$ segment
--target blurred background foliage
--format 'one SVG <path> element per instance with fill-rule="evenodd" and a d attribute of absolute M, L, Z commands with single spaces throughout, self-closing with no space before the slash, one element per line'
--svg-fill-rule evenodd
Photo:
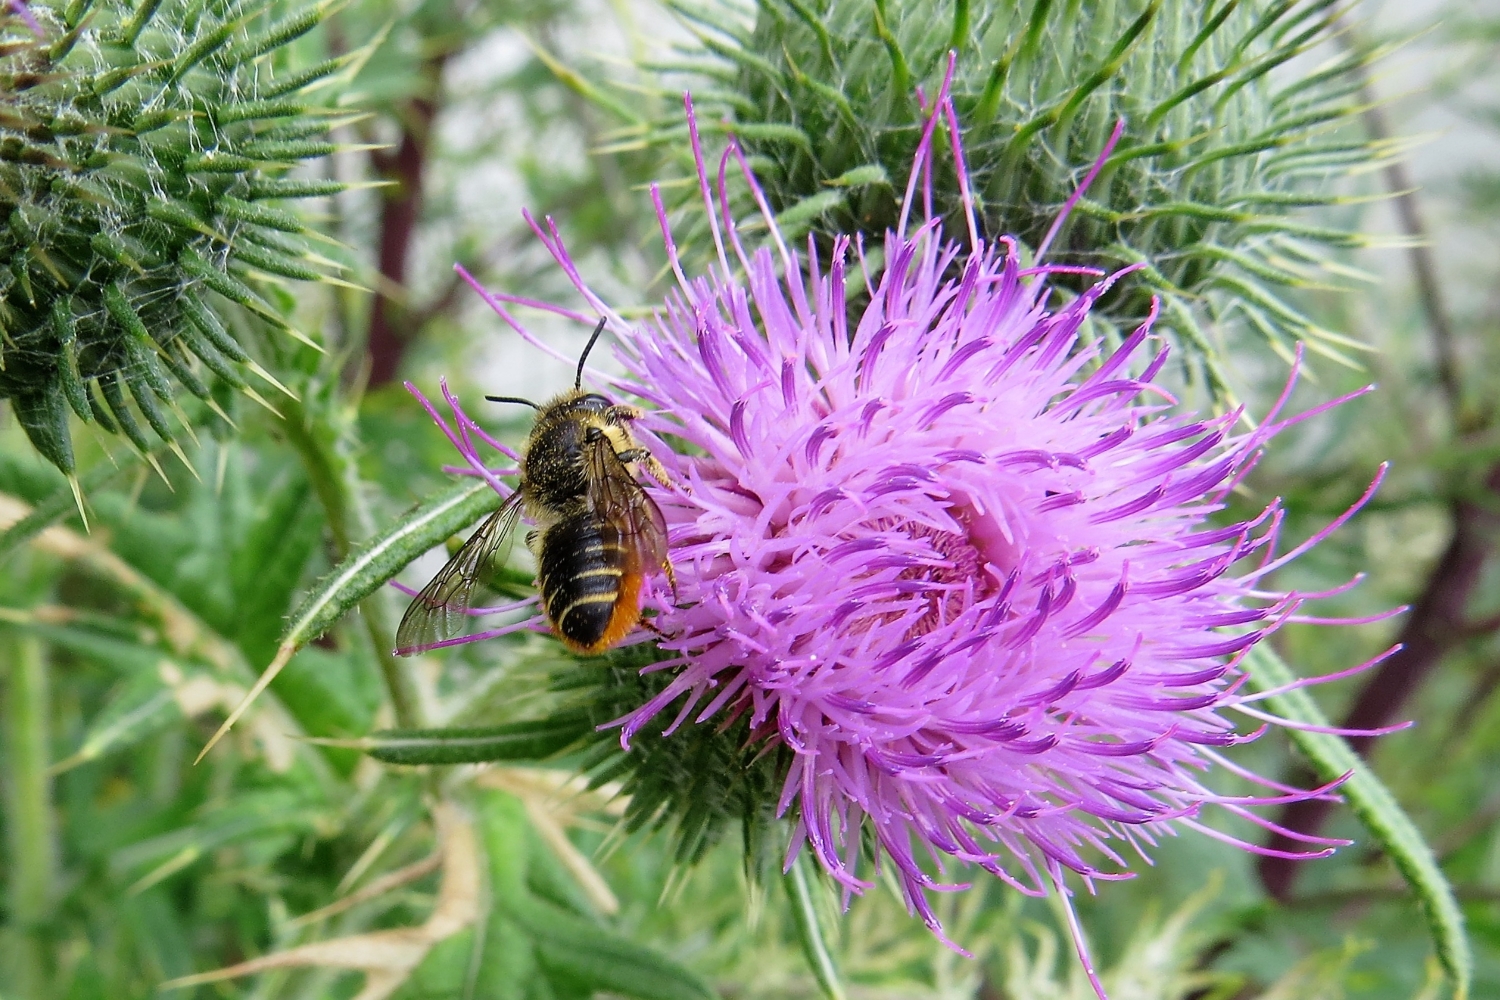
<path fill-rule="evenodd" d="M 1287 627 L 1275 641 L 1302 674 L 1341 669 L 1401 639 L 1406 651 L 1319 698 L 1330 715 L 1366 727 L 1414 717 L 1420 725 L 1362 748 L 1428 838 L 1460 896 L 1477 957 L 1473 997 L 1500 995 L 1500 441 L 1496 426 L 1500 261 L 1500 85 L 1493 58 L 1500 21 L 1484 4 L 1026 2 L 1015 4 L 825 3 L 689 6 L 584 0 L 357 0 L 319 7 L 320 24 L 297 40 L 298 59 L 355 68 L 324 92 L 336 151 L 287 175 L 346 190 L 284 207 L 313 233 L 320 270 L 361 288 L 256 271 L 259 314 L 220 294 L 210 304 L 268 374 L 247 398 L 220 372 L 202 372 L 219 408 L 180 406 L 166 436 L 125 440 L 70 422 L 86 527 L 67 478 L 28 444 L 24 412 L 12 411 L 0 435 L 0 774 L 3 778 L 0 997 L 78 1000 L 165 995 L 187 998 L 802 997 L 1087 998 L 1058 914 L 987 879 L 944 900 L 946 926 L 977 960 L 946 951 L 882 888 L 840 910 L 815 872 L 765 878 L 730 824 L 709 825 L 686 855 L 670 833 L 627 822 L 614 786 L 586 790 L 568 756 L 537 767 L 413 768 L 384 764 L 338 743 L 390 726 L 496 725 L 545 715 L 574 664 L 542 637 L 513 637 L 398 663 L 387 654 L 398 600 L 380 590 L 294 658 L 226 742 L 194 767 L 197 751 L 270 660 L 300 596 L 362 540 L 444 485 L 449 448 L 396 382 L 449 380 L 464 398 L 564 385 L 568 372 L 511 337 L 451 275 L 454 260 L 508 292 L 568 302 L 569 290 L 518 214 L 552 215 L 593 285 L 612 301 L 641 308 L 660 296 L 663 261 L 642 183 L 663 177 L 673 204 L 688 203 L 677 94 L 691 83 L 716 143 L 733 130 L 753 155 L 780 210 L 811 234 L 885 219 L 916 113 L 892 98 L 900 66 L 931 94 L 933 59 L 965 29 L 975 39 L 959 92 L 981 107 L 995 66 L 1006 65 L 970 160 L 993 173 L 985 225 L 1029 240 L 1088 164 L 1116 114 L 1175 123 L 1175 137 L 1128 130 L 1121 170 L 1103 183 L 1062 245 L 1118 262 L 1133 250 L 1166 263 L 1142 286 L 1180 297 L 1184 394 L 1205 408 L 1232 394 L 1262 413 L 1286 376 L 1283 356 L 1299 338 L 1348 356 L 1315 358 L 1295 402 L 1307 406 L 1374 379 L 1382 390 L 1284 435 L 1246 484 L 1245 508 L 1286 496 L 1289 537 L 1305 537 L 1346 507 L 1384 459 L 1394 472 L 1366 514 L 1282 574 L 1278 585 L 1310 591 L 1369 574 L 1324 613 L 1357 615 L 1410 603 L 1406 617 L 1364 628 Z M 1161 846 L 1155 867 L 1078 902 L 1114 1000 L 1405 998 L 1445 995 L 1411 892 L 1347 812 L 1302 809 L 1283 822 L 1362 841 L 1331 859 L 1291 868 L 1188 835 Z M 1198 186 L 1179 186 L 1197 147 L 1229 141 L 1199 97 L 1236 81 L 1273 106 L 1249 138 L 1303 142 L 1299 182 L 1282 187 L 1260 149 Z M 824 126 L 796 109 L 860 82 L 888 143 L 819 144 Z M 1261 772 L 1306 781 L 1283 738 L 1267 737 L 1238 758 Z M 206 0 L 182 8 L 275 20 L 301 7 Z M 1026 122 L 1051 116 L 1012 167 L 988 152 Z M 571 355 L 586 332 L 528 314 L 538 333 Z M 1168 210 L 1137 226 L 1115 218 L 1129 199 Z M 20 51 L 29 30 L 14 14 L 3 20 L 4 56 Z M 821 942 L 842 985 L 815 973 L 808 942 Z M 442 561 L 437 553 L 402 574 L 417 585 Z M 515 440 L 525 429 L 503 410 L 491 426 Z M 1225 33 L 1183 54 L 1215 17 Z M 100 2 L 115 21 L 143 7 Z"/>

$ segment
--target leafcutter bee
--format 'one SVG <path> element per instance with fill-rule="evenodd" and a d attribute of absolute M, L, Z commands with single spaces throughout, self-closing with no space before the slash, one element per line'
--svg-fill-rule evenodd
<path fill-rule="evenodd" d="M 522 457 L 519 486 L 503 505 L 487 518 L 410 604 L 396 632 L 397 654 L 417 653 L 461 634 L 476 581 L 483 579 L 522 511 L 535 526 L 526 539 L 537 562 L 536 582 L 543 612 L 554 632 L 571 651 L 598 654 L 623 640 L 641 619 L 642 584 L 648 576 L 663 570 L 675 593 L 675 576 L 669 558 L 664 515 L 636 479 L 639 470 L 665 486 L 669 484 L 664 468 L 632 435 L 630 425 L 642 411 L 580 388 L 584 364 L 606 323 L 601 318 L 579 360 L 574 388 L 541 405 L 522 398 L 487 396 L 490 401 L 525 404 L 538 411 Z"/>

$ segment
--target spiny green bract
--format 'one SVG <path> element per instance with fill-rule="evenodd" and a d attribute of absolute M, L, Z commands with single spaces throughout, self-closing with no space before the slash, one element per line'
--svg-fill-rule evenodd
<path fill-rule="evenodd" d="M 1108 269 L 1149 261 L 1144 273 L 1095 309 L 1119 328 L 1139 322 L 1153 293 L 1162 299 L 1161 327 L 1175 329 L 1217 390 L 1224 382 L 1201 324 L 1238 316 L 1286 358 L 1297 339 L 1331 355 L 1351 343 L 1316 326 L 1288 302 L 1287 290 L 1317 283 L 1331 246 L 1350 245 L 1356 236 L 1295 222 L 1292 208 L 1335 204 L 1337 179 L 1384 153 L 1344 128 L 1359 111 L 1362 71 L 1372 54 L 1342 50 L 1331 40 L 1349 4 L 1333 0 L 1164 3 L 1159 0 L 1041 0 L 988 4 L 927 0 L 759 0 L 752 27 L 725 5 L 669 0 L 702 45 L 692 59 L 645 64 L 680 88 L 686 72 L 705 130 L 722 121 L 750 153 L 782 226 L 792 234 L 881 233 L 894 224 L 925 114 L 916 97 L 919 86 L 929 101 L 941 82 L 950 48 L 958 53 L 953 87 L 974 194 L 987 235 L 1014 234 L 1035 249 L 1120 119 L 1127 123 L 1122 140 L 1049 257 Z M 944 156 L 932 171 L 936 208 L 957 223 L 958 189 L 951 161 Z M 644 140 L 685 145 L 680 105 L 668 104 Z"/>
<path fill-rule="evenodd" d="M 0 15 L 0 397 L 7 397 L 37 450 L 68 474 L 74 464 L 66 411 L 123 434 L 143 453 L 155 447 L 136 414 L 168 443 L 176 430 L 169 417 L 176 384 L 213 405 L 213 383 L 244 389 L 240 367 L 250 359 L 216 313 L 230 302 L 284 326 L 254 288 L 259 275 L 306 280 L 324 279 L 294 237 L 304 227 L 275 200 L 334 193 L 339 184 L 282 177 L 296 163 L 328 153 L 328 113 L 309 102 L 308 87 L 338 70 L 338 58 L 299 71 L 290 67 L 288 45 L 320 23 L 329 7 L 250 0 L 92 0 L 29 6 L 43 30 L 39 39 L 20 17 Z"/>
<path fill-rule="evenodd" d="M 769 873 L 786 841 L 770 835 L 776 830 L 776 807 L 790 762 L 789 752 L 778 744 L 768 750 L 763 740 L 753 739 L 744 714 L 719 725 L 696 724 L 689 718 L 669 740 L 660 738 L 671 714 L 639 731 L 629 752 L 621 751 L 618 727 L 611 724 L 661 692 L 674 676 L 670 671 L 639 672 L 667 655 L 649 644 L 619 648 L 580 661 L 576 670 L 556 676 L 553 689 L 571 693 L 570 710 L 580 711 L 589 723 L 581 735 L 584 748 L 578 766 L 595 787 L 608 781 L 620 781 L 622 795 L 628 796 L 624 820 L 627 830 L 669 826 L 677 863 L 694 864 L 727 833 L 737 828 L 745 843 L 747 869 L 753 876 Z"/>

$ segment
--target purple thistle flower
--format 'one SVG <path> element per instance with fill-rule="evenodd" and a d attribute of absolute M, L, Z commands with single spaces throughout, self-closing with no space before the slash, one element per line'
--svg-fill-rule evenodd
<path fill-rule="evenodd" d="M 983 241 L 975 231 L 957 124 L 945 83 L 933 105 L 907 188 L 900 230 L 886 234 L 884 269 L 872 274 L 860 239 L 838 238 L 826 263 L 810 239 L 805 259 L 788 247 L 736 143 L 720 158 L 715 198 L 688 101 L 693 150 L 718 257 L 703 276 L 683 272 L 659 193 L 652 193 L 678 286 L 654 321 L 632 328 L 586 287 L 553 226 L 526 218 L 592 308 L 610 319 L 629 378 L 616 386 L 657 406 L 637 427 L 690 445 L 688 453 L 655 452 L 686 490 L 648 488 L 666 516 L 680 593 L 675 604 L 653 598 L 670 685 L 618 722 L 624 748 L 650 720 L 673 708 L 664 739 L 684 725 L 747 715 L 753 740 L 782 742 L 793 754 L 778 808 L 797 817 L 787 864 L 805 845 L 849 896 L 871 887 L 859 865 L 862 828 L 871 828 L 913 911 L 942 938 L 928 894 L 962 887 L 937 880 L 952 861 L 982 867 L 1025 894 L 1067 896 L 1065 869 L 1091 880 L 1129 877 L 1123 846 L 1143 856 L 1159 837 L 1183 826 L 1260 854 L 1288 855 L 1239 840 L 1199 821 L 1208 804 L 1276 831 L 1250 807 L 1331 795 L 1334 785 L 1303 791 L 1256 777 L 1219 752 L 1285 721 L 1254 708 L 1267 694 L 1244 695 L 1241 660 L 1253 645 L 1297 614 L 1310 595 L 1266 590 L 1263 581 L 1347 521 L 1377 488 L 1307 542 L 1278 556 L 1279 502 L 1247 521 L 1219 527 L 1208 521 L 1272 435 L 1351 397 L 1282 418 L 1296 375 L 1258 428 L 1243 430 L 1240 411 L 1206 419 L 1176 412 L 1171 394 L 1152 383 L 1167 358 L 1146 321 L 1111 353 L 1078 337 L 1093 304 L 1127 271 L 1105 276 L 1073 301 L 1051 306 L 1050 265 L 1024 267 L 1014 240 Z M 969 226 L 967 242 L 949 242 L 931 211 L 932 140 L 939 120 L 947 122 Z M 730 215 L 725 176 L 735 160 L 769 227 L 772 247 L 747 252 Z M 1216 766 L 1274 791 L 1258 798 L 1216 795 L 1200 779 Z M 553 354 L 507 311 L 512 301 L 587 320 L 568 310 L 484 290 L 459 271 L 524 338 Z M 460 432 L 450 434 L 477 474 L 490 475 L 466 430 L 475 427 L 450 396 Z M 845 287 L 853 266 L 869 301 L 852 321 Z M 1069 925 L 1091 983 L 1103 995 L 1070 904 Z M 1343 841 L 1299 836 L 1317 848 L 1294 857 L 1322 857 Z M 1241 734 L 1235 715 L 1264 724 Z M 1368 664 L 1296 686 L 1350 675 Z"/>

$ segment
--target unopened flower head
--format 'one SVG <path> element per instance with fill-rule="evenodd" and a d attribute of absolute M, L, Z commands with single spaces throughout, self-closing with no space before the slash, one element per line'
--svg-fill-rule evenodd
<path fill-rule="evenodd" d="M 1253 430 L 1238 411 L 1206 419 L 1180 413 L 1153 380 L 1166 360 L 1146 321 L 1113 352 L 1079 340 L 1091 306 L 1122 274 L 1108 275 L 1070 302 L 1055 304 L 1045 264 L 1026 268 L 1012 240 L 952 239 L 924 213 L 936 130 L 945 123 L 967 203 L 960 135 L 945 89 L 935 98 L 904 200 L 914 222 L 886 235 L 883 268 L 873 274 L 859 240 L 837 239 L 826 259 L 786 247 L 752 174 L 732 141 L 712 179 L 692 128 L 700 185 L 718 251 L 717 265 L 694 277 L 683 272 L 659 195 L 655 199 L 678 287 L 652 322 L 628 325 L 584 285 L 552 225 L 534 228 L 592 307 L 610 318 L 629 377 L 616 388 L 655 404 L 641 426 L 687 444 L 680 453 L 657 452 L 684 489 L 650 488 L 667 518 L 679 593 L 655 608 L 670 685 L 618 723 L 625 747 L 652 719 L 669 712 L 664 739 L 682 726 L 746 716 L 753 740 L 784 743 L 792 761 L 778 805 L 797 822 L 787 860 L 805 847 L 849 894 L 871 887 L 861 831 L 872 830 L 913 911 L 941 936 L 930 898 L 951 861 L 983 868 L 1027 894 L 1065 893 L 1065 869 L 1089 879 L 1124 877 L 1129 861 L 1177 826 L 1264 852 L 1200 822 L 1207 803 L 1267 826 L 1248 807 L 1325 794 L 1280 787 L 1263 798 L 1218 796 L 1200 780 L 1214 766 L 1254 779 L 1219 752 L 1249 737 L 1235 723 L 1273 722 L 1242 689 L 1241 658 L 1310 596 L 1263 591 L 1261 582 L 1354 513 L 1284 555 L 1273 552 L 1282 513 L 1275 502 L 1247 523 L 1209 523 L 1267 439 L 1290 422 L 1276 408 Z M 725 175 L 737 167 L 761 205 L 772 245 L 748 251 L 729 212 Z M 486 299 L 523 334 L 504 302 L 526 300 L 489 293 Z M 868 301 L 851 311 L 852 288 Z"/>

